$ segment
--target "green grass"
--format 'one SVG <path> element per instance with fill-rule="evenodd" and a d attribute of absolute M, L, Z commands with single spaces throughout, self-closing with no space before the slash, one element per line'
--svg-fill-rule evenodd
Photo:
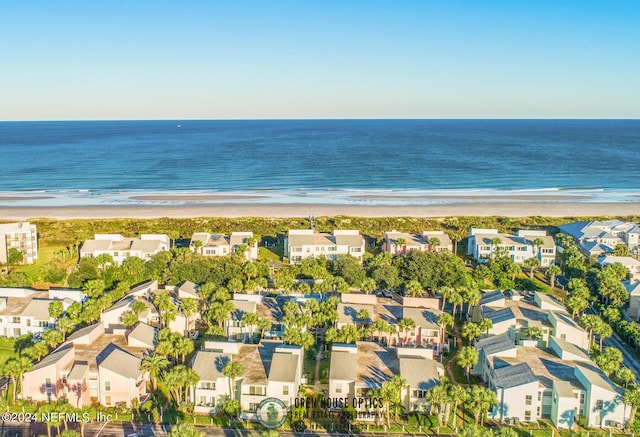
<path fill-rule="evenodd" d="M 10 358 L 18 355 L 14 352 L 14 347 L 15 339 L 0 338 L 0 367 Z"/>

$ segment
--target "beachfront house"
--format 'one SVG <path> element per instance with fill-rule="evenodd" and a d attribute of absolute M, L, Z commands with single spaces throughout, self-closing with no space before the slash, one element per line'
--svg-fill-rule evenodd
<path fill-rule="evenodd" d="M 255 261 L 258 257 L 258 241 L 254 236 L 253 232 L 233 232 L 229 235 L 219 234 L 211 234 L 204 232 L 193 233 L 190 244 L 190 249 L 195 252 L 208 257 L 227 256 L 238 251 L 241 248 L 245 249 L 243 253 L 245 258 L 250 261 Z"/>
<path fill-rule="evenodd" d="M 9 253 L 13 248 L 22 255 L 22 259 L 21 264 L 32 264 L 38 257 L 38 242 L 36 225 L 28 222 L 21 222 L 17 223 L 0 224 L 0 265 L 5 264 L 9 261 Z"/>
<path fill-rule="evenodd" d="M 511 234 L 500 233 L 495 229 L 480 229 L 472 228 L 468 240 L 468 254 L 472 256 L 478 263 L 484 263 L 493 258 L 500 256 L 508 256 L 514 263 L 523 264 L 527 260 L 534 257 L 538 259 L 542 267 L 547 267 L 555 262 L 556 250 L 555 242 L 551 236 L 546 235 L 546 231 L 526 230 L 519 230 L 515 235 Z"/>
<path fill-rule="evenodd" d="M 115 265 L 121 265 L 126 258 L 134 256 L 142 259 L 145 261 L 149 261 L 153 255 L 170 249 L 170 240 L 168 236 L 164 234 L 143 234 L 138 238 L 126 238 L 119 234 L 95 234 L 94 239 L 88 240 L 84 242 L 80 249 L 80 258 L 97 257 L 103 254 L 110 255 Z"/>
<path fill-rule="evenodd" d="M 640 250 L 640 228 L 637 223 L 613 219 L 615 220 L 599 220 L 587 222 L 574 222 L 559 226 L 562 233 L 572 236 L 577 242 L 579 249 L 588 256 L 594 255 L 599 256 L 603 254 L 612 252 L 618 244 L 626 244 L 631 252 L 635 252 Z"/>
<path fill-rule="evenodd" d="M 325 233 L 319 233 L 312 230 L 289 230 L 285 240 L 284 249 L 285 247 L 284 255 L 294 264 L 299 264 L 303 259 L 307 258 L 323 256 L 334 261 L 339 255 L 351 255 L 361 262 L 365 251 L 365 240 L 357 230 L 334 230 L 331 234 Z"/>
<path fill-rule="evenodd" d="M 413 251 L 428 251 L 439 252 L 446 251 L 453 252 L 453 247 L 452 242 L 449 236 L 442 231 L 424 231 L 420 234 L 412 234 L 400 232 L 394 230 L 389 232 L 384 232 L 383 239 L 382 250 L 390 253 L 395 256 L 404 254 Z"/>

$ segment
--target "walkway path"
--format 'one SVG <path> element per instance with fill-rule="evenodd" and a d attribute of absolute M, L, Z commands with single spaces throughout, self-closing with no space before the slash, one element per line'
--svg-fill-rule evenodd
<path fill-rule="evenodd" d="M 453 329 L 454 331 L 454 337 L 456 346 L 456 350 L 453 356 L 449 360 L 446 367 L 447 376 L 449 377 L 450 381 L 456 384 L 468 388 L 469 384 L 462 382 L 457 381 L 454 374 L 453 370 L 453 366 L 459 354 L 462 347 L 462 341 L 461 330 L 459 325 L 454 325 Z"/>
<path fill-rule="evenodd" d="M 320 373 L 321 363 L 323 355 L 324 346 L 324 342 L 325 341 L 321 340 L 318 347 L 318 351 L 315 358 L 316 362 L 315 361 L 314 380 L 314 385 L 316 385 L 317 386 L 320 382 Z"/>

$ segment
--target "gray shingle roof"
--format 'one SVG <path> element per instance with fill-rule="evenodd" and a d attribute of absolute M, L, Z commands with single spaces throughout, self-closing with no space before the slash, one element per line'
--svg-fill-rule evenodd
<path fill-rule="evenodd" d="M 55 363 L 71 351 L 73 354 L 72 345 L 63 345 L 45 357 L 38 363 L 34 365 L 31 369 L 32 371 L 47 367 Z"/>
<path fill-rule="evenodd" d="M 512 320 L 515 322 L 516 318 L 511 308 L 507 307 L 508 308 L 504 308 L 497 310 L 492 310 L 486 307 L 483 312 L 484 317 L 490 319 L 494 325 L 507 321 Z"/>
<path fill-rule="evenodd" d="M 421 357 L 399 357 L 400 375 L 406 380 L 409 387 L 413 389 L 427 390 L 438 383 L 440 376 L 439 369 L 443 372 L 443 366 L 436 361 Z"/>
<path fill-rule="evenodd" d="M 37 320 L 50 320 L 49 311 L 49 304 L 54 300 L 46 299 L 39 299 L 33 298 L 29 303 L 22 312 L 22 316 L 33 317 Z"/>
<path fill-rule="evenodd" d="M 485 356 L 489 356 L 505 351 L 516 348 L 515 344 L 513 342 L 506 333 L 500 335 L 486 338 L 478 341 L 475 344 L 475 348 L 484 352 Z"/>
<path fill-rule="evenodd" d="M 344 351 L 334 351 L 331 353 L 330 372 L 330 379 L 344 380 L 351 381 L 355 381 L 357 377 L 357 353 L 352 353 Z"/>
<path fill-rule="evenodd" d="M 492 302 L 493 303 L 503 299 L 505 299 L 505 297 L 502 291 L 500 290 L 484 293 L 481 295 L 481 299 L 479 303 L 480 306 L 485 305 L 490 306 Z"/>
<path fill-rule="evenodd" d="M 200 377 L 200 380 L 207 381 L 214 381 L 219 378 L 224 378 L 223 369 L 227 362 L 231 361 L 231 355 L 218 352 L 198 351 L 194 356 L 192 363 L 192 368 L 196 374 Z"/>
<path fill-rule="evenodd" d="M 403 307 L 402 313 L 402 317 L 412 319 L 416 324 L 416 326 L 437 330 L 440 328 L 437 322 L 438 316 L 443 312 L 436 309 L 415 308 L 407 307 Z"/>
<path fill-rule="evenodd" d="M 97 358 L 99 360 L 100 356 L 104 354 L 106 355 L 101 361 L 97 361 L 100 368 L 104 368 L 118 374 L 132 379 L 136 379 L 141 375 L 141 371 L 139 369 L 141 360 L 138 358 L 119 348 L 112 344 L 111 344 L 101 352 Z"/>
<path fill-rule="evenodd" d="M 290 382 L 295 382 L 298 371 L 298 359 L 297 355 L 286 353 L 278 352 L 273 355 L 269 375 L 268 377 L 269 381 Z"/>
<path fill-rule="evenodd" d="M 509 388 L 515 387 L 537 381 L 537 379 L 533 372 L 527 363 L 522 363 L 514 365 L 508 366 L 493 370 L 495 377 L 493 382 L 496 387 Z"/>
<path fill-rule="evenodd" d="M 129 334 L 129 339 L 134 339 L 138 341 L 147 345 L 152 348 L 155 346 L 156 342 L 157 331 L 156 328 L 150 326 L 144 323 L 140 322 Z"/>

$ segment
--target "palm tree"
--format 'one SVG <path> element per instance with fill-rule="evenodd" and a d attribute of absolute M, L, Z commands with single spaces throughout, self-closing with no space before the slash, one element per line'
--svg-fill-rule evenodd
<path fill-rule="evenodd" d="M 631 407 L 631 412 L 630 416 L 631 420 L 626 424 L 627 428 L 633 422 L 637 411 L 640 406 L 640 386 L 634 385 L 629 389 L 625 390 L 622 399 L 623 403 Z"/>
<path fill-rule="evenodd" d="M 530 268 L 530 279 L 533 279 L 534 272 L 536 268 L 540 266 L 540 261 L 537 257 L 533 257 L 526 260 L 525 259 L 524 265 Z"/>
<path fill-rule="evenodd" d="M 182 422 L 175 425 L 172 425 L 170 433 L 169 432 L 168 437 L 202 437 L 206 436 L 204 432 L 197 431 L 195 427 L 191 424 L 186 422 Z"/>
<path fill-rule="evenodd" d="M 356 315 L 357 319 L 359 319 L 364 326 L 368 326 L 371 321 L 371 316 L 369 312 L 366 308 L 363 308 L 358 311 Z"/>
<path fill-rule="evenodd" d="M 443 343 L 444 341 L 446 329 L 449 326 L 453 326 L 454 324 L 453 316 L 447 313 L 443 312 L 438 315 L 437 322 L 440 327 L 440 343 Z"/>
<path fill-rule="evenodd" d="M 193 298 L 185 298 L 180 301 L 179 306 L 180 311 L 185 318 L 185 333 L 189 330 L 191 320 L 191 316 L 195 314 L 198 310 L 199 305 L 197 300 Z"/>
<path fill-rule="evenodd" d="M 533 243 L 536 249 L 536 256 L 540 257 L 540 249 L 544 244 L 544 240 L 541 239 L 541 238 L 537 238 L 533 240 Z"/>
<path fill-rule="evenodd" d="M 157 389 L 157 382 L 158 378 L 164 374 L 164 371 L 169 367 L 169 362 L 164 356 L 156 354 L 145 356 L 140 365 L 140 369 L 144 372 L 148 372 L 151 380 L 153 392 Z"/>
<path fill-rule="evenodd" d="M 490 329 L 493 327 L 493 323 L 491 319 L 487 318 L 483 318 L 479 323 L 479 330 L 480 328 L 481 332 L 484 332 L 488 335 Z"/>
<path fill-rule="evenodd" d="M 461 348 L 461 349 L 456 362 L 459 366 L 465 369 L 467 376 L 468 383 L 470 383 L 470 372 L 471 368 L 477 364 L 479 359 L 478 350 L 473 347 L 469 346 L 465 346 Z"/>
<path fill-rule="evenodd" d="M 389 326 L 387 321 L 383 319 L 377 319 L 371 326 L 371 327 L 374 333 L 376 333 L 376 337 L 378 340 L 379 343 L 380 341 L 380 334 L 387 331 Z"/>
<path fill-rule="evenodd" d="M 404 342 L 405 346 L 408 339 L 408 334 L 410 330 L 416 327 L 415 321 L 410 318 L 402 318 L 398 324 L 398 328 L 400 331 L 404 331 L 405 335 Z"/>
<path fill-rule="evenodd" d="M 555 287 L 555 280 L 556 276 L 562 273 L 562 271 L 558 265 L 552 264 L 547 268 L 546 273 L 546 274 L 550 276 L 550 285 L 551 287 Z"/>
<path fill-rule="evenodd" d="M 251 344 L 253 341 L 253 332 L 254 326 L 256 326 L 258 322 L 258 316 L 254 313 L 244 312 L 240 322 L 242 327 L 247 327 L 249 330 L 249 336 Z"/>
<path fill-rule="evenodd" d="M 62 333 L 63 337 L 63 342 L 64 342 L 66 338 L 66 334 L 74 330 L 76 326 L 76 325 L 70 318 L 66 317 L 63 317 L 59 319 L 56 328 Z"/>
<path fill-rule="evenodd" d="M 242 364 L 238 362 L 230 361 L 225 364 L 223 371 L 223 375 L 228 378 L 229 384 L 230 395 L 232 401 L 234 398 L 235 390 L 233 389 L 235 385 L 235 379 L 242 375 L 244 370 Z"/>
<path fill-rule="evenodd" d="M 396 255 L 398 255 L 402 250 L 402 253 L 404 253 L 406 249 L 407 240 L 401 237 L 399 238 L 397 238 L 395 243 L 396 249 Z M 399 247 L 401 250 L 398 249 Z"/>
<path fill-rule="evenodd" d="M 470 321 L 466 323 L 462 326 L 462 330 L 461 335 L 468 340 L 468 344 L 472 344 L 473 340 L 479 337 L 481 333 L 481 328 L 479 324 Z"/>
<path fill-rule="evenodd" d="M 4 365 L 2 370 L 2 374 L 8 377 L 13 378 L 13 402 L 15 405 L 16 399 L 17 386 L 22 382 L 23 374 L 31 368 L 33 364 L 29 358 L 25 357 L 14 357 L 7 360 Z"/>
<path fill-rule="evenodd" d="M 191 246 L 192 246 L 195 253 L 203 254 L 202 253 L 203 241 L 197 240 L 191 242 Z"/>
<path fill-rule="evenodd" d="M 418 297 L 422 295 L 423 289 L 423 288 L 419 281 L 415 280 L 412 280 L 407 283 L 405 287 L 405 291 L 406 295 L 414 297 Z"/>
<path fill-rule="evenodd" d="M 439 428 L 445 424 L 445 420 L 444 419 L 445 415 L 446 405 L 450 400 L 449 393 L 446 386 L 441 383 L 434 386 L 426 392 L 425 396 L 425 400 L 430 404 L 432 411 L 435 406 L 437 409 L 438 425 L 437 429 L 436 434 L 439 434 Z"/>
<path fill-rule="evenodd" d="M 525 329 L 525 336 L 531 339 L 536 340 L 541 337 L 542 337 L 543 333 L 541 329 L 539 327 L 535 326 L 530 326 Z"/>
<path fill-rule="evenodd" d="M 474 412 L 474 423 L 476 427 L 484 423 L 484 418 L 488 412 L 493 406 L 498 405 L 498 401 L 496 393 L 485 387 L 477 385 L 474 385 L 468 388 L 469 396 L 466 406 Z"/>
<path fill-rule="evenodd" d="M 468 399 L 469 394 L 463 387 L 457 384 L 448 384 L 449 397 L 454 401 L 453 411 L 454 417 L 454 428 L 457 428 L 457 414 L 458 406 L 465 403 Z"/>
<path fill-rule="evenodd" d="M 452 305 L 452 316 L 456 317 L 455 316 L 458 306 L 462 307 L 463 302 L 464 304 L 464 299 L 462 294 L 456 290 L 455 290 L 449 295 L 449 300 Z"/>
<path fill-rule="evenodd" d="M 429 246 L 433 249 L 434 252 L 437 252 L 437 248 L 441 245 L 441 241 L 437 238 L 433 237 L 435 238 L 430 238 L 428 241 Z"/>
<path fill-rule="evenodd" d="M 64 312 L 62 301 L 58 300 L 54 300 L 49 304 L 49 308 L 48 309 L 50 317 L 54 319 L 54 323 L 56 323 L 58 319 Z"/>
<path fill-rule="evenodd" d="M 270 330 L 272 326 L 272 323 L 270 319 L 262 317 L 259 317 L 257 321 L 257 328 L 259 333 L 259 337 L 262 338 L 264 332 Z"/>
<path fill-rule="evenodd" d="M 178 338 L 174 343 L 174 347 L 175 353 L 181 357 L 180 362 L 185 363 L 186 354 L 187 355 L 194 351 L 194 343 L 192 339 L 186 338 Z"/>
<path fill-rule="evenodd" d="M 496 238 L 491 239 L 490 244 L 491 242 L 492 248 L 493 257 L 496 257 L 498 253 L 498 247 L 501 243 L 502 245 L 502 240 L 498 237 L 494 237 Z"/>

